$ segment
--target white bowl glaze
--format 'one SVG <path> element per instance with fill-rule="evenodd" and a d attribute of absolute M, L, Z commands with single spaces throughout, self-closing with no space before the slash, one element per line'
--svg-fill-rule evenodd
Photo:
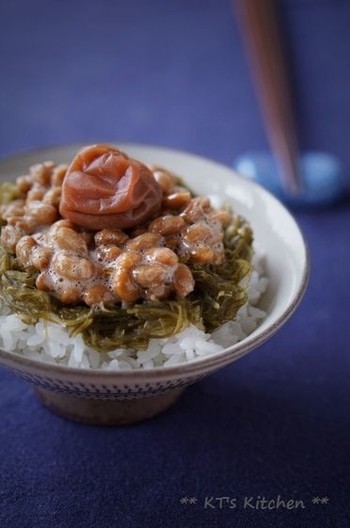
<path fill-rule="evenodd" d="M 226 166 L 191 154 L 158 147 L 118 143 L 118 147 L 127 152 L 130 156 L 149 164 L 157 164 L 177 173 L 198 194 L 206 195 L 217 194 L 225 197 L 232 205 L 235 211 L 243 215 L 253 228 L 256 247 L 266 255 L 267 273 L 269 277 L 269 286 L 261 305 L 267 312 L 267 317 L 254 332 L 240 342 L 222 351 L 186 364 L 147 370 L 135 370 L 118 372 L 86 370 L 51 364 L 29 359 L 21 355 L 0 350 L 0 362 L 28 381 L 35 384 L 44 403 L 53 410 L 71 418 L 96 423 L 128 423 L 152 416 L 163 410 L 177 398 L 183 388 L 210 373 L 238 359 L 270 338 L 289 318 L 299 303 L 306 288 L 309 271 L 308 254 L 304 239 L 293 217 L 281 203 L 262 187 L 241 177 Z M 47 160 L 63 163 L 69 162 L 80 145 L 44 149 L 15 156 L 0 161 L 0 181 L 8 181 L 25 172 L 31 164 Z"/>

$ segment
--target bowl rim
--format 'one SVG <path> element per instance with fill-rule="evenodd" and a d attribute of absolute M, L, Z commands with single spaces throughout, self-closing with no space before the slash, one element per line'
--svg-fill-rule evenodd
<path fill-rule="evenodd" d="M 270 338 L 284 325 L 294 312 L 300 303 L 306 290 L 310 275 L 310 252 L 304 234 L 293 216 L 283 203 L 261 185 L 242 176 L 228 165 L 189 151 L 139 142 L 106 141 L 105 144 L 116 145 L 122 150 L 132 149 L 159 150 L 169 154 L 186 156 L 194 161 L 207 162 L 221 169 L 229 170 L 238 178 L 265 195 L 271 200 L 280 206 L 300 235 L 304 252 L 304 267 L 299 284 L 290 303 L 270 326 L 253 337 L 248 336 L 239 342 L 211 355 L 202 357 L 191 361 L 169 366 L 155 367 L 151 369 L 134 369 L 117 371 L 113 370 L 72 367 L 50 363 L 27 357 L 14 352 L 10 352 L 0 349 L 0 367 L 14 368 L 13 365 L 21 365 L 31 370 L 39 369 L 51 377 L 55 374 L 59 375 L 66 374 L 74 378 L 79 378 L 86 375 L 94 379 L 105 377 L 109 380 L 124 378 L 134 381 L 143 380 L 151 381 L 160 377 L 173 378 L 180 377 L 184 374 L 189 375 L 199 375 L 204 371 L 214 371 L 242 357 L 257 348 Z M 78 149 L 87 144 L 78 142 L 70 144 L 55 144 L 37 148 L 21 150 L 15 153 L 0 158 L 0 170 L 4 164 L 26 156 L 35 155 L 42 155 L 51 150 Z"/>

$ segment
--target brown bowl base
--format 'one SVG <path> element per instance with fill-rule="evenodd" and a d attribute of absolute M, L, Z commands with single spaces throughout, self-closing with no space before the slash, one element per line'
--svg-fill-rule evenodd
<path fill-rule="evenodd" d="M 51 411 L 65 418 L 87 424 L 111 426 L 131 424 L 151 418 L 163 412 L 176 402 L 184 390 L 184 388 L 180 387 L 155 396 L 131 399 L 113 400 L 104 400 L 92 399 L 56 392 L 41 388 L 35 388 L 35 392 L 41 403 Z"/>

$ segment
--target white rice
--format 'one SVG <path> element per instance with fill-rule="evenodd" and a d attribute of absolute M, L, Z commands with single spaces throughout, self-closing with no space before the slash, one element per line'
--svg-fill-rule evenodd
<path fill-rule="evenodd" d="M 97 369 L 118 371 L 136 369 L 151 369 L 157 367 L 169 366 L 197 360 L 220 351 L 242 340 L 255 330 L 267 314 L 257 306 L 268 285 L 268 280 L 264 273 L 263 258 L 253 257 L 253 268 L 248 289 L 248 302 L 239 311 L 234 321 L 226 323 L 209 335 L 192 325 L 176 335 L 166 339 L 151 339 L 147 349 L 142 351 L 121 348 L 105 353 L 100 353 L 86 346 L 81 336 L 71 339 L 67 329 L 60 325 L 42 320 L 34 325 L 26 325 L 16 314 L 11 314 L 8 308 L 0 301 L 0 348 L 6 351 L 19 353 L 26 357 L 56 364 L 87 369 Z"/>

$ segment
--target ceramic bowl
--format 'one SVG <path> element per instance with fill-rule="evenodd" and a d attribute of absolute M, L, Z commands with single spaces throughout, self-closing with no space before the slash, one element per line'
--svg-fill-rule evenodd
<path fill-rule="evenodd" d="M 263 188 L 252 182 L 239 176 L 229 168 L 215 162 L 187 153 L 157 147 L 129 144 L 117 144 L 120 149 L 127 151 L 129 155 L 146 163 L 161 165 L 180 175 L 195 192 L 202 195 L 219 194 L 231 202 L 235 211 L 243 215 L 250 223 L 254 231 L 255 243 L 265 253 L 269 286 L 261 302 L 262 308 L 267 311 L 267 317 L 254 332 L 240 342 L 222 351 L 186 364 L 149 370 L 114 371 L 86 370 L 50 364 L 26 358 L 21 355 L 0 350 L 0 363 L 32 384 L 42 402 L 50 409 L 68 418 L 96 424 L 122 424 L 134 422 L 154 416 L 176 401 L 185 387 L 229 364 L 256 348 L 272 336 L 289 318 L 299 303 L 306 288 L 309 270 L 308 255 L 304 239 L 294 219 L 282 204 Z M 0 177 L 2 181 L 10 180 L 23 173 L 31 164 L 47 160 L 63 163 L 70 161 L 80 145 L 44 149 L 11 157 L 0 162 Z"/>

